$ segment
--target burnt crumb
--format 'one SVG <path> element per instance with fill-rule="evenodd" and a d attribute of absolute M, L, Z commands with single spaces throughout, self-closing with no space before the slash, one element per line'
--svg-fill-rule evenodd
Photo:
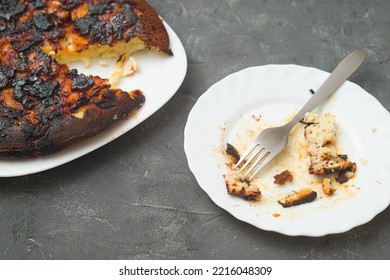
<path fill-rule="evenodd" d="M 54 23 L 48 14 L 41 12 L 40 12 L 33 16 L 34 25 L 40 30 L 47 31 L 48 31 L 54 28 Z"/>
<path fill-rule="evenodd" d="M 344 172 L 339 172 L 339 173 L 335 180 L 337 180 L 335 181 L 341 184 L 346 183 L 349 179 L 346 175 L 346 171 L 342 171 Z"/>
<path fill-rule="evenodd" d="M 71 89 L 74 90 L 83 90 L 88 88 L 94 84 L 94 81 L 90 78 L 83 74 L 77 74 L 76 76 L 75 74 L 71 82 Z"/>
<path fill-rule="evenodd" d="M 312 89 L 308 90 L 310 91 L 310 93 L 314 95 L 315 93 L 316 92 Z"/>
<path fill-rule="evenodd" d="M 294 191 L 290 194 L 284 199 L 279 201 L 277 202 L 285 208 L 293 206 L 296 206 L 313 201 L 317 196 L 317 192 L 314 191 L 309 189 L 302 189 L 298 191 Z"/>
<path fill-rule="evenodd" d="M 293 180 L 293 174 L 288 170 L 286 170 L 281 173 L 274 176 L 274 184 L 280 185 L 284 185 L 287 182 L 292 182 Z"/>
<path fill-rule="evenodd" d="M 232 160 L 235 164 L 236 163 L 240 160 L 240 156 L 238 152 L 233 145 L 229 144 L 228 142 L 226 145 L 227 146 L 225 152 Z"/>

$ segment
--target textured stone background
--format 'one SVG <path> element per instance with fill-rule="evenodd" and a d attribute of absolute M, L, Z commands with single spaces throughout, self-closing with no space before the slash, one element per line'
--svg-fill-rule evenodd
<path fill-rule="evenodd" d="M 0 258 L 5 259 L 275 259 L 390 259 L 390 208 L 385 210 L 368 223 L 344 233 L 317 238 L 291 237 L 261 230 L 237 220 L 214 204 L 198 185 L 188 167 L 183 148 L 183 130 L 190 110 L 199 96 L 213 84 L 229 74 L 250 66 L 269 64 L 296 64 L 310 66 L 329 71 L 351 50 L 362 48 L 369 54 L 366 64 L 352 80 L 376 97 L 390 111 L 390 16 L 390 0 L 367 1 L 309 0 L 303 1 L 209 0 L 150 0 L 151 4 L 179 35 L 186 49 L 189 62 L 187 76 L 178 92 L 161 110 L 130 132 L 102 148 L 75 161 L 42 173 L 16 178 L 0 178 Z"/>

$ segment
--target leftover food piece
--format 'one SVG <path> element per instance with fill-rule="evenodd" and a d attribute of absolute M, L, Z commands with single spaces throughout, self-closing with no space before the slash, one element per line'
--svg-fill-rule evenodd
<path fill-rule="evenodd" d="M 226 184 L 227 191 L 229 194 L 244 198 L 244 199 L 254 201 L 259 201 L 261 197 L 261 193 L 258 187 L 258 186 L 241 176 L 235 172 L 232 171 L 224 175 L 225 184 Z"/>
<path fill-rule="evenodd" d="M 354 173 L 356 169 L 356 164 L 348 160 L 345 155 L 338 155 L 336 147 L 336 129 L 335 116 L 331 114 L 327 113 L 319 115 L 315 113 L 307 113 L 302 121 L 303 123 L 307 124 L 304 130 L 304 135 L 307 142 L 307 151 L 310 157 L 310 163 L 309 172 L 310 174 L 321 175 L 339 172 L 341 173 L 346 172 Z M 348 174 L 349 178 L 352 177 L 352 174 Z"/>
<path fill-rule="evenodd" d="M 317 196 L 317 192 L 316 192 L 309 188 L 303 188 L 298 191 L 294 191 L 294 190 L 286 197 L 283 200 L 279 200 L 278 203 L 282 205 L 285 208 L 293 206 L 295 206 L 313 201 Z"/>
<path fill-rule="evenodd" d="M 6 158 L 19 157 L 33 157 L 51 153 L 81 140 L 97 134 L 117 120 L 126 118 L 139 109 L 143 105 L 145 98 L 141 90 L 136 89 L 126 92 L 119 89 L 113 89 L 106 79 L 95 76 L 87 76 L 69 68 L 64 63 L 72 61 L 85 61 L 94 57 L 115 57 L 144 49 L 151 49 L 171 55 L 168 34 L 159 16 L 144 0 L 122 1 L 115 0 L 109 1 L 97 0 L 71 1 L 44 0 L 40 1 L 9 0 L 0 2 L 0 157 Z"/>
<path fill-rule="evenodd" d="M 324 178 L 322 184 L 322 189 L 325 195 L 330 196 L 334 194 L 335 190 L 332 186 L 331 184 L 331 180 L 328 178 Z"/>
<path fill-rule="evenodd" d="M 281 173 L 274 176 L 274 184 L 280 185 L 284 185 L 287 182 L 292 182 L 293 180 L 293 174 L 288 170 L 286 170 Z"/>
<path fill-rule="evenodd" d="M 348 170 L 344 170 L 339 172 L 337 177 L 336 178 L 336 182 L 342 184 L 346 182 L 354 176 L 356 169 L 356 164 L 354 163 Z"/>
<path fill-rule="evenodd" d="M 227 146 L 225 152 L 229 157 L 232 161 L 232 162 L 236 164 L 240 159 L 240 156 L 238 152 L 233 145 L 232 145 L 228 143 L 227 142 Z"/>
<path fill-rule="evenodd" d="M 109 83 L 113 86 L 115 86 L 121 78 L 133 75 L 137 70 L 137 66 L 136 62 L 134 58 L 125 54 L 120 56 L 117 60 L 114 65 L 114 70 L 109 79 Z"/>

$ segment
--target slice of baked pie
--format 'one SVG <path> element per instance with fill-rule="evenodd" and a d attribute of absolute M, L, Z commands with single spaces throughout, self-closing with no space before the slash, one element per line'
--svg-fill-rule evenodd
<path fill-rule="evenodd" d="M 145 49 L 151 49 L 171 55 L 168 35 L 160 18 L 147 2 L 142 0 L 65 0 L 61 1 L 47 0 L 26 1 L 22 0 L 0 1 L 0 157 L 33 157 L 44 154 L 48 154 L 81 140 L 92 136 L 103 130 L 115 121 L 127 117 L 139 109 L 145 101 L 142 91 L 137 89 L 126 91 L 112 88 L 107 79 L 94 76 L 87 76 L 69 68 L 63 63 L 97 57 L 114 57 Z"/>

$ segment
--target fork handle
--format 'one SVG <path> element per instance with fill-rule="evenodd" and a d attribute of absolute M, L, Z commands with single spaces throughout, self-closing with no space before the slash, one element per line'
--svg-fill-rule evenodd
<path fill-rule="evenodd" d="M 367 55 L 363 50 L 355 50 L 344 58 L 320 87 L 315 93 L 307 102 L 291 121 L 286 125 L 287 129 L 289 130 L 297 123 L 302 120 L 305 114 L 313 110 L 328 97 L 332 94 L 354 73 L 359 67 L 363 62 Z"/>

